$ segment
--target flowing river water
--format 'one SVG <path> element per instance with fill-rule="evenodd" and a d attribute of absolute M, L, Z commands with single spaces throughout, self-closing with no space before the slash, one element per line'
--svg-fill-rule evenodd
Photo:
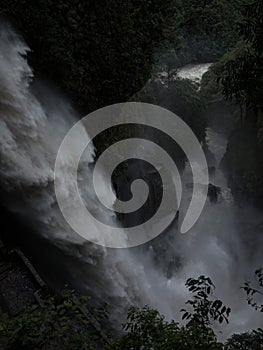
<path fill-rule="evenodd" d="M 0 178 L 2 203 L 15 218 L 21 222 L 21 232 L 11 232 L 6 228 L 6 234 L 12 236 L 18 242 L 49 285 L 56 289 L 62 288 L 64 284 L 69 284 L 80 292 L 92 295 L 95 301 L 109 303 L 113 322 L 123 321 L 123 315 L 129 304 L 143 305 L 147 304 L 158 309 L 169 319 L 180 320 L 180 311 L 188 297 L 184 284 L 187 278 L 203 274 L 210 276 L 217 287 L 216 293 L 225 303 L 231 306 L 230 325 L 223 328 L 225 337 L 234 331 L 239 332 L 260 326 L 260 317 L 247 306 L 244 295 L 240 288 L 245 278 L 250 278 L 260 262 L 260 253 L 259 249 L 260 237 L 259 232 L 262 227 L 261 215 L 253 208 L 235 203 L 225 177 L 219 166 L 227 144 L 227 135 L 214 127 L 213 115 L 210 115 L 209 127 L 206 132 L 208 145 L 211 155 L 209 165 L 214 167 L 210 182 L 222 189 L 217 202 L 208 200 L 199 221 L 187 235 L 179 235 L 176 223 L 155 245 L 142 249 L 106 249 L 84 241 L 71 230 L 65 222 L 57 206 L 53 184 L 53 173 L 55 157 L 63 136 L 79 118 L 67 102 L 48 88 L 34 89 L 31 84 L 33 74 L 26 61 L 27 46 L 9 30 L 0 34 L 0 85 L 2 93 L 0 99 L 0 147 L 1 163 Z M 91 180 L 90 166 L 93 162 L 94 149 L 90 147 L 80 165 L 86 184 L 81 190 L 88 206 L 97 212 L 98 217 L 103 216 L 105 221 L 116 222 L 116 217 L 101 208 L 89 184 Z M 191 196 L 191 172 L 187 163 L 182 175 L 184 191 L 182 207 L 179 211 L 184 211 Z M 209 65 L 197 65 L 179 69 L 180 77 L 189 78 L 200 79 Z M 102 191 L 106 196 L 108 190 L 103 187 L 103 174 L 101 175 Z M 65 189 L 70 194 L 70 184 L 65 184 Z M 177 268 L 169 268 L 171 261 Z M 65 163 L 70 162 L 71 153 Z"/>

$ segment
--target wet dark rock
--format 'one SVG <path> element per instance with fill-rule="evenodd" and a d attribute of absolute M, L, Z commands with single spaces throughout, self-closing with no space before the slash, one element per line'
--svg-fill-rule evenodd
<path fill-rule="evenodd" d="M 209 183 L 208 190 L 208 196 L 211 202 L 216 202 L 218 201 L 218 197 L 221 193 L 221 188 L 218 186 L 212 185 L 214 184 Z"/>

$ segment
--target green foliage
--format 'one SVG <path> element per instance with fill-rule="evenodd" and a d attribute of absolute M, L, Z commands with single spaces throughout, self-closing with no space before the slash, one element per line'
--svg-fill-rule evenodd
<path fill-rule="evenodd" d="M 188 304 L 192 307 L 193 311 L 192 313 L 182 308 L 183 315 L 182 319 L 186 319 L 191 323 L 195 323 L 204 327 L 208 327 L 212 325 L 212 321 L 217 321 L 221 324 L 225 320 L 228 324 L 228 317 L 231 311 L 231 309 L 224 306 L 221 300 L 217 300 L 211 299 L 212 295 L 214 291 L 215 287 L 210 278 L 201 275 L 198 279 L 193 279 L 191 278 L 186 281 L 186 286 L 190 292 L 194 293 L 193 298 L 185 303 Z"/>
<path fill-rule="evenodd" d="M 211 66 L 209 70 L 203 79 L 201 91 L 204 96 L 209 99 L 215 99 L 220 98 L 220 94 L 227 100 L 231 102 L 232 108 L 236 110 L 233 114 L 233 120 L 238 120 L 237 128 L 230 134 L 228 146 L 223 162 L 228 173 L 228 178 L 233 194 L 239 196 L 255 201 L 260 206 L 263 202 L 263 164 L 262 160 L 263 142 L 263 59 L 262 53 L 263 45 L 262 41 L 263 33 L 263 0 L 249 0 L 242 8 L 242 15 L 238 25 L 239 41 L 235 47 L 230 50 L 221 58 L 219 62 Z"/>
<path fill-rule="evenodd" d="M 230 50 L 217 62 L 213 63 L 209 68 L 207 72 L 202 76 L 201 87 L 200 91 L 202 96 L 203 96 L 209 101 L 215 101 L 219 99 L 222 99 L 223 93 L 223 86 L 220 81 L 219 77 L 222 77 L 228 73 L 225 70 L 225 66 L 228 61 L 230 56 L 234 54 L 235 50 Z M 240 43 L 236 46 L 238 47 L 241 43 Z"/>
<path fill-rule="evenodd" d="M 220 300 L 210 301 L 209 298 L 212 294 L 214 287 L 210 279 L 202 276 L 197 279 L 189 279 L 186 284 L 190 291 L 194 293 L 193 299 L 186 302 L 193 307 L 193 313 L 183 310 L 183 318 L 189 322 L 184 326 L 180 326 L 175 321 L 167 322 L 164 318 L 157 310 L 153 310 L 148 307 L 141 309 L 131 307 L 128 314 L 128 320 L 123 327 L 127 333 L 116 340 L 110 345 L 110 349 L 119 350 L 161 349 L 168 350 L 194 350 L 198 349 L 203 350 L 212 349 L 210 350 L 223 349 L 223 345 L 217 341 L 216 337 L 211 327 L 211 320 L 220 322 L 226 321 L 231 309 L 225 307 Z"/>
<path fill-rule="evenodd" d="M 195 279 L 191 278 L 186 281 L 186 286 L 192 294 L 192 298 L 186 302 L 186 306 L 190 306 L 191 310 L 182 310 L 182 318 L 186 324 L 182 325 L 174 321 L 168 321 L 157 311 L 146 306 L 141 309 L 133 306 L 129 309 L 126 322 L 123 326 L 124 334 L 110 342 L 111 336 L 102 338 L 102 331 L 95 330 L 93 321 L 85 316 L 85 312 L 89 298 L 77 298 L 73 292 L 68 290 L 64 291 L 58 299 L 47 297 L 42 300 L 42 307 L 35 305 L 28 307 L 20 314 L 12 319 L 5 315 L 1 315 L 0 334 L 0 349 L 6 350 L 59 349 L 83 350 L 88 349 L 129 350 L 176 350 L 262 350 L 263 338 L 263 330 L 260 329 L 245 333 L 232 335 L 224 344 L 218 341 L 212 326 L 215 322 L 221 323 L 228 320 L 230 309 L 223 305 L 222 301 L 213 297 L 215 288 L 210 278 L 202 276 Z M 101 325 L 108 315 L 104 306 L 100 309 L 94 309 L 91 314 Z M 259 282 L 262 287 L 262 268 L 255 272 Z"/>
<path fill-rule="evenodd" d="M 170 48 L 166 48 L 161 54 L 161 55 L 157 57 L 156 62 L 154 68 L 154 73 L 157 73 L 161 71 L 165 71 L 167 74 L 169 80 L 171 72 L 174 70 L 179 66 L 181 65 L 181 64 L 176 51 L 175 48 L 171 47 Z"/>
<path fill-rule="evenodd" d="M 262 86 L 263 88 L 262 71 L 262 66 L 257 64 L 258 59 L 258 55 L 252 46 L 251 43 L 243 41 L 238 44 L 235 48 L 223 57 L 223 61 L 224 65 L 222 70 L 218 76 L 218 81 L 223 87 L 223 94 L 227 100 L 233 100 L 241 106 L 251 106 L 255 109 L 261 108 Z"/>
<path fill-rule="evenodd" d="M 0 8 L 0 13 L 9 19 L 21 33 L 32 50 L 30 58 L 35 72 L 51 80 L 65 92 L 85 113 L 113 103 L 125 101 L 143 86 L 150 74 L 155 52 L 174 36 L 175 0 L 162 1 L 128 0 L 123 1 L 111 0 L 105 2 L 77 0 L 12 0 L 7 3 L 1 1 Z"/>
<path fill-rule="evenodd" d="M 134 307 L 131 307 L 128 313 L 128 320 L 123 329 L 128 332 L 128 333 L 114 341 L 108 348 L 118 350 L 126 350 L 153 349 L 162 349 L 167 350 L 172 348 L 175 338 L 177 337 L 179 328 L 177 324 L 173 321 L 169 323 L 165 321 L 163 316 L 161 316 L 157 310 L 153 310 L 148 307 L 145 307 L 141 310 Z"/>
<path fill-rule="evenodd" d="M 113 342 L 108 348 L 112 350 L 139 350 L 144 349 L 167 350 L 171 350 L 175 349 L 180 350 L 203 350 L 212 349 L 210 350 L 222 349 L 222 344 L 217 341 L 211 328 L 204 328 L 199 325 L 193 323 L 185 327 L 183 326 L 179 327 L 179 325 L 173 321 L 169 322 L 165 321 L 163 316 L 161 316 L 157 310 L 152 310 L 147 307 L 143 308 L 144 309 L 131 308 L 128 315 L 128 322 L 123 326 L 127 333 Z"/>
<path fill-rule="evenodd" d="M 177 13 L 176 20 L 178 24 L 176 30 L 174 42 L 169 51 L 171 54 L 174 50 L 177 53 L 167 57 L 167 49 L 158 59 L 158 65 L 164 67 L 173 57 L 172 65 L 176 67 L 189 63 L 198 62 L 212 62 L 218 60 L 227 50 L 235 45 L 238 40 L 237 28 L 237 24 L 241 17 L 241 8 L 242 0 L 206 0 L 202 1 L 192 0 L 186 0 L 182 1 L 177 1 Z"/>
<path fill-rule="evenodd" d="M 263 12 L 263 0 L 253 0 L 244 5 L 243 10 L 243 16 L 242 21 L 239 26 L 240 33 L 246 40 L 250 42 L 253 48 L 258 52 L 262 52 L 263 46 L 263 20 L 262 16 Z"/>
<path fill-rule="evenodd" d="M 78 109 L 84 114 L 103 106 L 129 100 L 143 87 L 151 74 L 154 62 L 158 62 L 155 69 L 165 69 L 168 73 L 168 79 L 172 75 L 174 68 L 188 62 L 213 60 L 225 51 L 236 39 L 235 23 L 239 16 L 238 8 L 241 1 L 214 0 L 201 2 L 194 0 L 154 0 L 128 0 L 124 1 L 110 0 L 102 4 L 92 0 L 56 0 L 12 0 L 0 3 L 0 13 L 9 20 L 21 33 L 32 50 L 30 54 L 30 62 L 34 69 L 35 74 L 51 81 L 68 95 Z M 171 109 L 185 119 L 202 140 L 205 136 L 204 132 L 205 122 L 200 99 L 186 82 L 173 82 L 169 87 L 168 96 L 163 92 L 161 105 Z M 99 154 L 103 145 L 111 144 L 118 136 L 127 136 L 127 132 L 116 128 L 113 132 L 98 140 L 95 144 Z M 150 95 L 144 97 L 155 104 L 159 102 L 158 96 Z M 182 89 L 186 89 L 185 95 Z"/>
<path fill-rule="evenodd" d="M 29 58 L 35 74 L 49 80 L 62 90 L 83 115 L 107 105 L 126 101 L 144 86 L 151 73 L 156 51 L 162 48 L 174 38 L 175 18 L 176 13 L 175 8 L 176 0 L 146 0 L 109 0 L 104 2 L 88 0 L 11 0 L 0 4 L 0 14 L 9 20 L 25 39 L 31 50 Z M 94 144 L 100 154 L 103 145 L 111 144 L 120 136 L 128 136 L 117 128 L 113 132 L 107 133 Z"/>
<path fill-rule="evenodd" d="M 161 56 L 157 56 L 158 66 L 172 68 L 189 62 L 200 61 L 212 61 L 219 57 L 230 47 L 234 45 L 237 39 L 236 23 L 240 16 L 239 9 L 241 1 L 218 0 L 204 1 L 189 0 L 185 1 L 177 0 L 161 1 L 129 0 L 123 1 L 111 0 L 101 4 L 95 1 L 67 0 L 10 0 L 7 5 L 4 1 L 0 5 L 0 14 L 10 20 L 21 33 L 32 50 L 30 60 L 36 73 L 42 75 L 52 81 L 71 97 L 78 107 L 82 109 L 85 113 L 108 104 L 126 101 L 136 92 L 141 89 L 149 77 L 157 54 L 165 48 Z"/>
<path fill-rule="evenodd" d="M 252 332 L 248 332 L 240 334 L 236 334 L 232 335 L 230 339 L 227 342 L 225 348 L 227 350 L 262 350 L 263 348 L 263 332 L 262 328 L 257 330 L 253 330 Z"/>
<path fill-rule="evenodd" d="M 263 0 L 251 2 L 242 6 L 240 20 L 237 26 L 237 31 L 239 34 L 238 43 L 221 58 L 219 62 L 211 66 L 208 73 L 204 77 L 202 87 L 204 93 L 210 97 L 221 92 L 227 100 L 237 102 L 244 110 L 251 106 L 256 112 L 262 109 L 263 94 L 262 96 L 263 84 L 262 49 L 263 47 L 262 39 L 263 35 L 263 22 L 262 18 L 263 8 Z M 215 82 L 218 83 L 217 88 Z"/>
<path fill-rule="evenodd" d="M 242 40 L 238 45 L 223 58 L 224 65 L 220 75 L 218 75 L 218 81 L 223 85 L 223 93 L 226 99 L 235 101 L 241 106 L 246 107 L 251 107 L 256 111 L 262 111 L 263 105 L 263 97 L 262 93 L 263 89 L 263 81 L 262 50 L 263 46 L 262 41 L 263 15 L 263 0 L 254 1 L 248 5 L 244 6 L 243 14 L 243 18 L 239 26 L 239 30 Z"/>
<path fill-rule="evenodd" d="M 57 301 L 52 296 L 42 299 L 43 307 L 35 305 L 28 307 L 20 314 L 13 318 L 8 318 L 6 315 L 2 316 L 0 330 L 0 348 L 4 350 L 27 349 L 52 349 L 56 348 L 77 350 L 82 349 L 95 349 L 96 340 L 99 338 L 82 311 L 83 306 L 89 298 L 83 297 L 79 299 L 75 297 L 73 291 L 65 290 Z"/>

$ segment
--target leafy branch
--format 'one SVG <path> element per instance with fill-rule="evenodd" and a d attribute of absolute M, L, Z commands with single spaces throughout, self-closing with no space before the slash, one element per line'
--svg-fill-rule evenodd
<path fill-rule="evenodd" d="M 247 301 L 249 305 L 250 305 L 257 311 L 263 312 L 263 303 L 256 302 L 255 299 L 256 297 L 260 297 L 259 298 L 263 296 L 263 269 L 261 268 L 260 268 L 255 271 L 255 277 L 257 286 L 253 288 L 251 282 L 245 282 L 243 287 L 240 287 L 246 292 L 247 296 Z"/>

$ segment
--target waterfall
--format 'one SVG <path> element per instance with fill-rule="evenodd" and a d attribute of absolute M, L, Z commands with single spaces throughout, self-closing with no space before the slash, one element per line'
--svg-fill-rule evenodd
<path fill-rule="evenodd" d="M 205 74 L 211 65 L 213 63 L 206 63 L 202 64 L 196 64 L 194 65 L 190 64 L 186 66 L 178 68 L 178 69 L 177 73 L 179 77 L 183 79 L 187 79 L 191 80 L 195 82 L 200 82 L 203 74 Z"/>
<path fill-rule="evenodd" d="M 172 227 L 168 235 L 159 238 L 159 254 L 181 258 L 181 266 L 172 274 L 167 275 L 153 263 L 151 246 L 146 252 L 138 249 L 107 249 L 85 241 L 72 231 L 65 221 L 57 206 L 54 190 L 54 165 L 57 152 L 61 142 L 66 133 L 80 118 L 67 101 L 47 87 L 42 87 L 37 94 L 32 85 L 34 75 L 25 58 L 30 48 L 10 29 L 2 29 L 0 37 L 0 157 L 1 161 L 0 178 L 1 193 L 4 199 L 3 205 L 9 210 L 29 223 L 33 230 L 64 252 L 67 267 L 73 282 L 98 300 L 109 302 L 114 320 L 122 321 L 128 304 L 142 305 L 147 304 L 156 308 L 168 318 L 180 319 L 180 310 L 188 297 L 184 285 L 186 279 L 201 274 L 209 275 L 218 287 L 217 295 L 233 308 L 230 324 L 225 330 L 226 335 L 232 332 L 246 330 L 259 324 L 260 320 L 247 306 L 239 287 L 247 273 L 251 276 L 252 271 L 246 265 L 248 260 L 243 246 L 239 241 L 236 207 L 232 206 L 230 210 L 225 201 L 214 204 L 208 202 L 199 221 L 188 235 L 179 235 L 176 227 Z M 79 172 L 82 179 L 80 191 L 85 200 L 87 206 L 105 221 L 117 225 L 115 216 L 100 205 L 90 184 L 95 150 L 91 143 L 81 159 Z M 189 175 L 187 166 L 183 175 L 185 187 L 184 197 L 186 202 L 192 194 L 188 185 Z M 101 174 L 101 194 L 110 197 L 110 193 L 104 185 L 103 174 Z M 65 172 L 70 165 L 70 160 L 74 155 L 74 150 L 69 150 L 65 163 Z M 70 182 L 64 184 L 70 200 Z M 41 247 L 34 248 L 41 254 Z M 61 172 L 61 182 L 66 181 L 63 176 Z M 258 256 L 254 256 L 254 262 L 258 262 Z M 89 131 L 83 128 L 84 135 Z M 95 231 L 94 235 L 101 233 Z"/>
<path fill-rule="evenodd" d="M 3 204 L 9 210 L 30 223 L 30 227 L 65 252 L 65 256 L 72 256 L 79 259 L 77 266 L 69 264 L 68 268 L 76 281 L 75 285 L 81 285 L 89 294 L 101 301 L 114 302 L 116 313 L 123 314 L 123 308 L 129 304 L 138 303 L 139 299 L 149 300 L 149 286 L 142 266 L 138 266 L 128 250 L 109 250 L 88 242 L 72 231 L 65 221 L 57 206 L 54 190 L 54 166 L 56 155 L 62 140 L 66 133 L 78 120 L 78 116 L 65 100 L 45 88 L 41 88 L 45 104 L 35 97 L 31 87 L 33 73 L 27 63 L 26 56 L 29 49 L 21 39 L 9 29 L 1 30 L 0 43 L 0 86 L 1 90 L 0 103 L 0 152 L 1 162 L 0 179 L 2 196 L 4 200 Z M 115 217 L 100 206 L 92 188 L 88 185 L 91 180 L 91 167 L 94 156 L 94 147 L 90 145 L 83 156 L 80 165 L 80 175 L 84 178 L 81 193 L 85 199 L 86 205 L 96 212 L 97 217 L 104 217 L 104 222 L 111 221 L 113 225 L 117 223 Z M 71 163 L 70 159 L 74 154 L 74 150 L 69 150 L 65 164 L 65 172 Z M 64 190 L 68 192 L 69 200 L 75 200 L 71 197 L 71 188 L 65 176 Z M 101 174 L 101 193 L 109 197 L 109 190 L 103 187 L 103 174 Z M 41 254 L 41 247 L 34 248 Z M 63 173 L 60 180 L 63 184 Z M 96 230 L 96 226 L 89 229 Z M 84 127 L 82 132 L 86 134 Z M 95 231 L 94 235 L 100 233 Z M 48 260 L 49 256 L 44 257 Z"/>

